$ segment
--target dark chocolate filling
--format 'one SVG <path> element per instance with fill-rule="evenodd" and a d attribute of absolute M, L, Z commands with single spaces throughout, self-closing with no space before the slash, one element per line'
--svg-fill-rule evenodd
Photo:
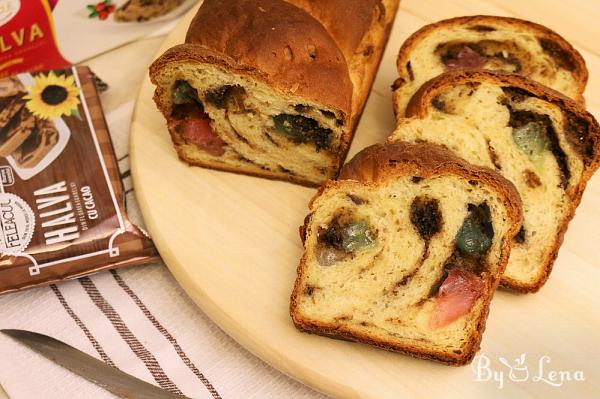
<path fill-rule="evenodd" d="M 534 94 L 524 89 L 518 87 L 510 86 L 505 86 L 507 87 L 502 87 L 503 92 L 508 96 L 511 101 L 516 102 L 521 102 L 525 100 L 526 98 L 535 96 L 534 95 Z"/>
<path fill-rule="evenodd" d="M 283 136 L 296 143 L 314 143 L 318 151 L 322 149 L 330 150 L 332 131 L 331 129 L 321 127 L 316 120 L 300 115 L 280 114 L 272 118 L 275 124 L 275 132 Z"/>
<path fill-rule="evenodd" d="M 429 246 L 429 241 L 426 240 L 424 250 L 415 267 L 411 272 L 405 275 L 391 287 L 384 290 L 384 293 L 390 293 L 396 296 L 399 288 L 406 285 L 418 272 L 423 263 L 428 256 Z"/>
<path fill-rule="evenodd" d="M 455 249 L 444 265 L 442 274 L 438 280 L 433 284 L 429 292 L 428 297 L 432 297 L 436 295 L 447 277 L 450 270 L 458 267 L 469 271 L 478 276 L 481 276 L 484 271 L 487 270 L 487 264 L 482 258 L 463 256 L 458 249 Z"/>
<path fill-rule="evenodd" d="M 291 175 L 295 175 L 296 174 L 292 171 L 283 167 L 280 165 L 278 165 L 278 168 L 281 172 L 286 173 Z"/>
<path fill-rule="evenodd" d="M 419 196 L 414 199 L 411 205 L 410 212 L 410 220 L 416 230 L 424 241 L 424 250 L 414 269 L 409 273 L 405 275 L 389 289 L 384 290 L 384 292 L 396 295 L 399 288 L 405 285 L 416 275 L 429 253 L 429 247 L 431 238 L 440 231 L 443 222 L 439 206 L 439 200 L 423 196 Z"/>
<path fill-rule="evenodd" d="M 590 135 L 589 122 L 584 118 L 578 116 L 574 113 L 570 111 L 563 111 L 566 117 L 565 130 L 567 139 L 576 151 L 583 156 L 583 160 L 586 166 L 589 166 L 595 158 L 595 149 L 597 145 L 597 138 Z"/>
<path fill-rule="evenodd" d="M 446 105 L 444 101 L 439 97 L 441 96 L 437 96 L 432 99 L 431 104 L 434 108 L 442 112 L 446 112 Z"/>
<path fill-rule="evenodd" d="M 337 215 L 332 220 L 329 225 L 326 229 L 320 227 L 318 234 L 318 241 L 324 245 L 337 249 L 342 250 L 343 235 L 342 231 L 343 227 L 342 223 L 344 223 L 339 220 L 344 217 Z"/>
<path fill-rule="evenodd" d="M 5 128 L 16 120 L 18 121 L 19 115 L 24 106 L 24 102 L 20 100 L 14 99 L 6 104 L 2 104 L 0 115 L 0 127 Z"/>
<path fill-rule="evenodd" d="M 353 203 L 357 205 L 361 205 L 368 202 L 364 199 L 354 194 L 348 193 L 350 194 L 347 194 L 348 197 Z"/>
<path fill-rule="evenodd" d="M 393 83 L 391 86 L 391 90 L 394 91 L 395 91 L 401 87 L 405 83 L 405 79 L 401 78 L 397 78 Z"/>
<path fill-rule="evenodd" d="M 470 30 L 480 32 L 491 32 L 496 30 L 496 28 L 490 26 L 482 25 L 475 25 L 468 28 Z"/>
<path fill-rule="evenodd" d="M 561 181 L 561 187 L 566 189 L 571 175 L 566 154 L 560 146 L 557 134 L 548 115 L 535 113 L 531 111 L 514 110 L 509 106 L 510 115 L 509 126 L 515 128 L 523 126 L 531 122 L 536 122 L 542 126 L 543 133 L 547 140 L 550 150 L 554 156 L 558 164 Z"/>
<path fill-rule="evenodd" d="M 350 254 L 353 250 L 344 247 L 344 239 L 347 238 L 346 234 L 348 234 L 348 228 L 354 225 L 357 221 L 352 213 L 342 208 L 333 218 L 330 222 L 327 228 L 320 227 L 318 231 L 317 240 L 318 244 L 326 246 Z M 372 231 L 372 227 L 368 227 L 368 234 L 373 240 L 376 236 L 376 232 Z"/>
<path fill-rule="evenodd" d="M 414 199 L 411 205 L 410 214 L 410 218 L 411 222 L 423 240 L 428 241 L 432 238 L 431 237 L 440 231 L 442 223 L 442 216 L 439 207 L 439 203 L 437 199 L 420 196 Z"/>
<path fill-rule="evenodd" d="M 335 118 L 335 113 L 331 112 L 333 111 L 324 110 L 320 110 L 321 113 L 327 118 L 331 119 Z"/>
<path fill-rule="evenodd" d="M 205 101 L 216 107 L 220 109 L 225 109 L 231 99 L 242 100 L 245 94 L 245 90 L 241 86 L 235 85 L 227 85 L 205 92 Z M 235 101 L 241 106 L 242 101 Z"/>
<path fill-rule="evenodd" d="M 576 69 L 576 65 L 575 61 L 570 53 L 564 49 L 557 43 L 551 39 L 543 38 L 538 39 L 540 45 L 545 52 L 555 61 L 558 66 L 562 68 L 572 72 Z"/>
<path fill-rule="evenodd" d="M 523 172 L 525 179 L 525 181 L 528 187 L 533 188 L 534 188 L 538 187 L 542 185 L 542 183 L 540 179 L 535 172 L 532 171 L 528 169 L 527 169 Z"/>
<path fill-rule="evenodd" d="M 407 61 L 406 68 L 409 75 L 410 80 L 413 81 L 414 81 L 414 74 L 412 68 L 410 60 L 408 63 Z"/>
<path fill-rule="evenodd" d="M 484 66 L 487 61 L 487 58 L 474 49 L 472 45 L 457 45 L 449 48 L 448 51 L 441 56 L 442 63 L 449 69 L 460 68 L 480 68 Z"/>
<path fill-rule="evenodd" d="M 302 104 L 298 104 L 294 106 L 294 110 L 299 113 L 305 113 L 309 112 L 312 108 L 312 107 Z"/>
<path fill-rule="evenodd" d="M 525 242 L 526 236 L 526 232 L 523 226 L 522 225 L 519 231 L 515 236 L 513 239 L 514 242 L 521 244 Z"/>
<path fill-rule="evenodd" d="M 308 285 L 305 287 L 304 294 L 308 296 L 312 296 L 316 290 L 318 290 L 322 288 L 320 287 L 309 285 Z"/>

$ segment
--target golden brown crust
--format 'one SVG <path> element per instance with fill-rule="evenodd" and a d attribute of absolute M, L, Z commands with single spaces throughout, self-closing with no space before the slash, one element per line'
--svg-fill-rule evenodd
<path fill-rule="evenodd" d="M 545 38 L 551 40 L 572 57 L 574 65 L 574 69 L 572 72 L 576 80 L 579 97 L 575 100 L 583 104 L 584 102 L 583 94 L 588 80 L 588 71 L 586 67 L 585 61 L 579 52 L 567 41 L 554 31 L 542 25 L 532 22 L 515 18 L 483 15 L 458 17 L 444 20 L 423 27 L 411 35 L 403 44 L 399 52 L 396 63 L 400 78 L 398 79 L 408 81 L 410 78 L 406 65 L 409 61 L 409 57 L 414 48 L 424 37 L 428 36 L 431 32 L 441 28 L 460 25 L 461 26 L 501 25 L 501 24 L 518 27 L 533 31 L 539 34 L 539 38 Z M 395 106 L 393 111 L 398 112 Z"/>
<path fill-rule="evenodd" d="M 324 2 L 317 0 L 298 0 L 288 1 L 314 14 L 315 18 L 291 4 L 285 4 L 280 0 L 238 1 L 230 0 L 224 1 L 206 0 L 193 21 L 188 32 L 186 43 L 169 49 L 150 66 L 150 78 L 155 85 L 162 70 L 179 63 L 194 62 L 213 64 L 243 76 L 263 81 L 286 94 L 307 98 L 338 109 L 348 117 L 338 153 L 333 155 L 338 169 L 345 158 L 364 107 L 388 38 L 400 0 L 335 0 Z M 304 181 L 288 174 L 264 170 L 245 170 L 223 164 L 196 162 L 189 163 L 209 168 L 287 181 L 309 186 L 316 186 L 314 182 Z M 305 48 L 307 44 L 318 44 L 317 57 L 307 64 L 298 59 L 287 61 L 283 53 L 287 45 Z M 159 109 L 166 115 L 170 113 L 169 105 L 165 103 L 166 92 L 158 85 L 153 98 Z M 327 54 L 342 55 L 343 60 L 327 66 Z M 252 23 L 250 16 L 256 14 L 258 9 L 260 22 Z M 234 18 L 238 13 L 248 11 L 252 12 L 243 18 Z M 289 12 L 295 16 L 282 18 L 280 14 Z M 353 86 L 351 80 L 359 82 L 359 86 Z M 291 17 L 295 21 L 292 25 L 287 22 Z M 179 148 L 180 159 L 186 160 Z"/>
<path fill-rule="evenodd" d="M 381 2 L 376 0 L 285 0 L 304 10 L 320 22 L 327 30 L 333 38 L 344 55 L 346 60 L 350 60 L 354 55 L 355 51 L 359 46 L 364 36 L 371 27 L 373 11 Z"/>
<path fill-rule="evenodd" d="M 480 181 L 493 188 L 504 197 L 512 228 L 507 233 L 507 240 L 502 241 L 497 274 L 484 276 L 485 287 L 482 293 L 484 305 L 475 327 L 462 353 L 437 353 L 427 352 L 415 346 L 385 343 L 369 334 L 363 334 L 348 330 L 342 326 L 334 323 L 323 323 L 303 318 L 297 311 L 298 302 L 306 268 L 306 251 L 297 269 L 297 276 L 290 302 L 290 314 L 296 327 L 303 331 L 340 339 L 368 344 L 384 349 L 407 354 L 415 357 L 433 360 L 452 365 L 463 365 L 470 362 L 479 348 L 486 322 L 491 299 L 497 287 L 509 257 L 512 240 L 519 230 L 522 219 L 522 213 L 520 196 L 513 184 L 491 169 L 473 166 L 442 147 L 431 144 L 413 144 L 399 141 L 392 143 L 378 144 L 365 148 L 343 167 L 338 181 L 331 181 L 321 187 L 308 205 L 311 210 L 316 199 L 327 189 L 349 183 L 346 179 L 373 186 L 395 176 L 418 176 L 424 178 L 445 174 L 457 175 L 466 179 Z M 311 221 L 312 213 L 309 213 L 300 229 L 301 238 L 305 236 Z"/>
<path fill-rule="evenodd" d="M 389 36 L 394 23 L 400 0 L 380 0 L 377 5 L 370 28 L 354 53 L 354 57 L 351 63 L 350 71 L 352 76 L 359 75 L 359 83 L 354 89 L 352 108 L 352 119 L 350 123 L 350 127 L 345 133 L 342 138 L 341 150 L 339 156 L 340 168 L 346 157 L 355 132 L 370 94 L 372 85 L 374 81 L 384 52 L 387 45 Z M 373 37 L 368 37 L 370 32 Z"/>
<path fill-rule="evenodd" d="M 229 65 L 225 66 L 236 71 L 241 67 L 252 77 L 259 79 L 286 94 L 299 96 L 328 105 L 349 115 L 351 110 L 352 86 L 345 57 L 325 27 L 309 14 L 293 5 L 280 0 L 206 0 L 200 8 L 190 25 L 186 38 L 186 43 L 210 50 L 227 58 Z"/>
<path fill-rule="evenodd" d="M 491 300 L 498 285 L 499 278 L 485 280 L 485 286 L 481 295 L 484 299 L 485 303 L 472 334 L 467 343 L 464 350 L 459 354 L 437 353 L 427 352 L 416 346 L 410 345 L 396 345 L 383 342 L 379 339 L 368 334 L 360 334 L 346 329 L 334 323 L 319 323 L 301 318 L 296 311 L 297 303 L 296 286 L 292 295 L 290 313 L 295 326 L 301 331 L 343 340 L 371 345 L 382 349 L 405 354 L 418 358 L 437 361 L 443 363 L 454 366 L 460 366 L 470 363 L 476 353 L 479 349 L 489 311 Z"/>
<path fill-rule="evenodd" d="M 505 196 L 510 204 L 514 204 L 516 214 L 520 213 L 521 201 L 517 190 L 512 183 L 493 170 L 485 167 L 475 166 L 458 157 L 448 150 L 436 145 L 424 143 L 419 145 L 400 141 L 390 143 L 373 145 L 364 149 L 354 156 L 342 169 L 339 176 L 339 180 L 354 180 L 365 183 L 377 183 L 398 175 L 411 175 L 426 178 L 442 174 L 454 174 L 466 178 L 482 181 L 494 188 Z"/>
<path fill-rule="evenodd" d="M 509 278 L 503 278 L 501 285 L 512 290 L 525 293 L 538 291 L 548 279 L 569 223 L 573 217 L 580 202 L 587 183 L 600 165 L 600 126 L 594 117 L 579 104 L 558 92 L 520 75 L 478 70 L 450 71 L 427 82 L 417 91 L 408 104 L 406 113 L 407 117 L 425 118 L 432 108 L 431 101 L 438 95 L 451 87 L 467 83 L 485 82 L 506 87 L 515 87 L 523 90 L 540 99 L 556 105 L 562 110 L 572 114 L 587 124 L 587 135 L 581 142 L 587 145 L 579 147 L 580 138 L 575 136 L 573 132 L 568 129 L 564 130 L 571 135 L 569 142 L 581 156 L 584 162 L 584 170 L 580 183 L 576 186 L 570 186 L 566 192 L 571 200 L 571 205 L 567 211 L 564 221 L 556 238 L 542 276 L 534 285 L 527 285 Z"/>

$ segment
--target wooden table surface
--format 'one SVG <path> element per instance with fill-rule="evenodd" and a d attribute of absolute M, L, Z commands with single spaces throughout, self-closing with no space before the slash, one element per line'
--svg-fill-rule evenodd
<path fill-rule="evenodd" d="M 403 0 L 397 19 L 400 21 L 394 35 L 405 37 L 426 23 L 450 16 L 468 15 L 480 13 L 515 16 L 540 22 L 557 31 L 572 43 L 582 54 L 590 71 L 590 80 L 585 94 L 589 110 L 597 117 L 600 115 L 600 30 L 597 25 L 600 18 L 600 0 L 526 0 Z M 147 66 L 163 39 L 159 37 L 139 41 L 101 55 L 86 62 L 99 76 L 110 84 L 112 89 L 101 98 L 106 113 L 124 102 L 130 101 L 136 97 Z M 600 198 L 600 184 L 593 184 L 585 194 Z M 382 85 L 373 89 L 387 93 L 388 88 Z M 0 399 L 8 398 L 0 386 Z M 585 233 L 585 227 L 579 226 L 580 233 Z M 389 63 L 392 59 L 382 61 Z"/>

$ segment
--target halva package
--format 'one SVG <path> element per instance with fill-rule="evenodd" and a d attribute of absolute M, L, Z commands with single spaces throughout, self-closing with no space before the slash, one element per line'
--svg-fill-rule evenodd
<path fill-rule="evenodd" d="M 74 67 L 50 72 L 25 73 L 0 80 L 0 293 L 76 277 L 104 269 L 144 263 L 156 259 L 156 252 L 150 239 L 138 228 L 130 223 L 125 212 L 123 190 L 110 138 L 90 71 L 87 67 Z"/>

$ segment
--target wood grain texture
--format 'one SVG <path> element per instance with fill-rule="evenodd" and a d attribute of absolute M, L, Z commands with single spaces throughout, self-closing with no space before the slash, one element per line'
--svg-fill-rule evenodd
<path fill-rule="evenodd" d="M 592 397 L 600 391 L 600 297 L 596 294 L 600 276 L 597 244 L 600 240 L 600 208 L 595 205 L 600 199 L 600 177 L 592 178 L 576 216 L 568 231 L 550 280 L 538 294 L 521 296 L 499 291 L 492 303 L 481 352 L 489 356 L 493 370 L 505 372 L 503 388 L 499 390 L 497 382 L 476 382 L 472 367 L 453 368 L 360 345 L 300 333 L 295 330 L 288 314 L 288 302 L 302 248 L 297 229 L 307 212 L 307 204 L 314 190 L 283 183 L 189 167 L 178 161 L 163 120 L 151 100 L 153 88 L 147 78 L 142 86 L 132 125 L 131 150 L 134 184 L 147 225 L 167 265 L 194 301 L 230 335 L 254 353 L 287 374 L 335 397 L 346 398 L 516 397 L 529 398 Z M 572 42 L 585 58 L 591 75 L 586 95 L 589 110 L 598 117 L 600 113 L 600 34 L 596 22 L 600 17 L 600 3 L 593 1 L 532 0 L 527 2 L 512 0 L 460 1 L 404 0 L 401 6 L 378 76 L 350 151 L 350 156 L 365 146 L 384 140 L 394 127 L 390 86 L 396 76 L 395 58 L 402 41 L 422 25 L 444 18 L 472 14 L 494 14 L 528 18 L 552 28 Z M 543 370 L 584 370 L 585 382 L 569 381 L 558 388 L 533 379 L 538 373 L 539 358 L 545 355 L 552 359 Z M 525 352 L 530 381 L 514 382 L 509 380 L 508 369 L 498 361 L 501 356 L 512 362 Z M 192 13 L 172 33 L 163 46 L 163 50 L 182 41 Z"/>

